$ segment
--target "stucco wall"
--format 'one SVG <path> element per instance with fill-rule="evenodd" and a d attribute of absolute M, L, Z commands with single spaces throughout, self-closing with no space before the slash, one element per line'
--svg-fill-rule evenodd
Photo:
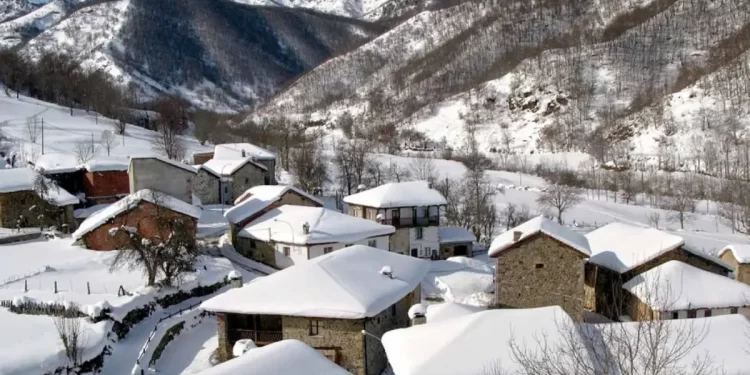
<path fill-rule="evenodd" d="M 196 196 L 198 196 L 202 204 L 206 205 L 215 204 L 220 204 L 219 178 L 211 174 L 204 169 L 199 169 L 199 170 L 193 182 L 193 188 Z"/>
<path fill-rule="evenodd" d="M 150 189 L 162 192 L 192 204 L 192 183 L 196 174 L 182 168 L 163 162 L 158 159 L 145 158 L 147 159 L 131 159 L 130 174 L 130 192 L 133 193 L 145 189 Z"/>
<path fill-rule="evenodd" d="M 750 285 L 750 264 L 743 264 L 739 263 L 732 253 L 731 251 L 726 251 L 720 258 L 734 267 L 735 267 L 734 275 L 736 280 Z"/>
<path fill-rule="evenodd" d="M 559 305 L 576 321 L 583 321 L 584 277 L 584 256 L 578 252 L 545 235 L 537 234 L 518 243 L 511 248 L 500 253 L 497 258 L 496 299 L 498 307 L 525 308 Z"/>
<path fill-rule="evenodd" d="M 436 225 L 431 227 L 411 228 L 409 230 L 409 247 L 410 251 L 409 254 L 411 255 L 413 249 L 417 249 L 418 255 L 421 258 L 430 259 L 433 250 L 439 251 L 440 247 L 439 238 L 439 229 Z M 417 239 L 417 232 L 421 229 L 422 231 L 422 239 Z"/>
<path fill-rule="evenodd" d="M 337 352 L 339 365 L 356 375 L 367 375 L 365 368 L 365 350 L 364 337 L 361 332 L 366 327 L 363 319 L 350 320 L 338 319 L 311 319 L 298 317 L 284 316 L 282 320 L 284 339 L 297 339 L 318 350 L 324 349 L 328 352 Z M 310 320 L 318 321 L 318 335 L 310 336 Z"/>

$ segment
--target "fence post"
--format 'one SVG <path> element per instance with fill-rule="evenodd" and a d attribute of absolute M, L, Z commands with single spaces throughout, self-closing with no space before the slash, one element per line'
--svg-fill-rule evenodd
<path fill-rule="evenodd" d="M 91 293 L 90 288 L 90 284 L 87 280 L 87 294 L 90 295 Z"/>
<path fill-rule="evenodd" d="M 24 280 L 24 292 L 28 292 L 28 280 L 26 280 L 28 279 Z"/>
<path fill-rule="evenodd" d="M 58 293 L 57 282 L 58 281 L 54 281 L 54 293 L 56 294 Z"/>

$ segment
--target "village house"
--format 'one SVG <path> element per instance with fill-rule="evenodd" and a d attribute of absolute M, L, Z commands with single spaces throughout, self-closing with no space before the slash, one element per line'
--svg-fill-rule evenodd
<path fill-rule="evenodd" d="M 388 363 L 380 338 L 387 331 L 408 326 L 407 310 L 416 302 L 420 302 L 420 283 L 429 269 L 429 263 L 403 255 L 359 245 L 355 245 L 258 279 L 210 299 L 201 305 L 202 309 L 217 313 L 219 345 L 218 357 L 221 362 L 232 358 L 232 348 L 239 339 L 252 339 L 256 345 L 263 346 L 287 339 L 296 339 L 314 348 L 342 367 L 356 375 L 380 375 Z"/>
<path fill-rule="evenodd" d="M 28 163 L 38 172 L 54 182 L 55 184 L 71 194 L 77 196 L 84 192 L 83 179 L 84 172 L 81 167 L 78 159 L 74 154 L 62 153 L 47 153 L 40 156 L 33 162 Z"/>
<path fill-rule="evenodd" d="M 489 250 L 489 256 L 496 259 L 496 306 L 500 308 L 529 308 L 558 305 L 575 321 L 582 321 L 584 309 L 584 263 L 591 253 L 588 240 L 582 235 L 545 218 L 537 217 L 503 233 L 494 239 Z"/>
<path fill-rule="evenodd" d="M 473 257 L 473 245 L 475 238 L 474 234 L 470 231 L 464 228 L 458 227 L 439 227 L 438 229 L 440 249 L 439 253 L 441 259 L 446 259 L 455 256 L 462 256 Z"/>
<path fill-rule="evenodd" d="M 586 284 L 587 290 L 586 309 L 603 315 L 614 320 L 618 320 L 629 311 L 630 297 L 622 291 L 623 283 L 643 273 L 669 261 L 676 260 L 713 273 L 726 277 L 733 271 L 733 267 L 720 259 L 686 245 L 682 237 L 651 228 L 638 227 L 620 223 L 612 223 L 586 234 L 592 254 L 586 267 Z"/>
<path fill-rule="evenodd" d="M 440 254 L 441 245 L 440 238 L 440 210 L 448 203 L 439 191 L 431 188 L 426 181 L 414 181 L 410 182 L 389 183 L 345 197 L 344 202 L 348 204 L 348 215 L 375 221 L 382 224 L 393 225 L 397 229 L 391 239 L 391 250 L 410 256 L 429 259 L 446 259 L 446 254 Z"/>
<path fill-rule="evenodd" d="M 83 164 L 81 167 L 83 171 L 83 192 L 88 203 L 94 205 L 112 203 L 129 194 L 130 192 L 129 178 L 128 174 L 129 160 L 124 158 L 102 157 L 97 157 Z"/>
<path fill-rule="evenodd" d="M 224 215 L 229 223 L 230 229 L 228 233 L 232 242 L 233 246 L 238 247 L 237 236 L 238 232 L 252 221 L 271 210 L 284 205 L 306 206 L 313 207 L 323 207 L 324 203 L 322 201 L 298 188 L 288 185 L 261 185 L 250 188 L 234 200 L 235 206 L 229 209 Z"/>
<path fill-rule="evenodd" d="M 339 212 L 320 207 L 285 205 L 269 211 L 251 222 L 238 233 L 236 250 L 243 256 L 279 269 L 286 268 L 352 245 L 358 244 L 389 251 L 390 242 L 389 237 L 396 231 L 392 226 L 379 224 L 365 219 L 351 217 Z"/>
<path fill-rule="evenodd" d="M 157 191 L 189 203 L 193 203 L 193 191 L 192 184 L 196 176 L 197 170 L 188 165 L 160 157 L 131 157 L 128 170 L 129 180 L 129 190 L 131 194 L 146 189 Z"/>
<path fill-rule="evenodd" d="M 109 230 L 123 227 L 136 229 L 141 238 L 146 238 L 153 242 L 162 241 L 178 233 L 194 241 L 198 219 L 200 218 L 202 210 L 179 199 L 160 192 L 144 189 L 125 197 L 119 201 L 104 208 L 92 214 L 82 222 L 72 237 L 76 241 L 93 250 L 112 250 L 128 248 L 129 244 L 126 234 L 121 232 L 114 235 Z"/>
<path fill-rule="evenodd" d="M 623 284 L 623 288 L 628 291 L 631 298 L 628 308 L 628 317 L 633 320 L 673 319 L 697 318 L 740 313 L 750 318 L 750 286 L 740 282 L 693 266 L 677 260 L 671 260 L 638 275 Z"/>
<path fill-rule="evenodd" d="M 79 199 L 60 187 L 50 180 L 30 168 L 0 169 L 0 227 L 10 228 L 25 227 L 45 227 L 54 226 L 63 231 L 74 229 L 75 224 L 73 214 L 75 205 L 79 203 Z"/>
<path fill-rule="evenodd" d="M 250 158 L 236 160 L 218 159 L 211 159 L 199 167 L 194 183 L 195 194 L 203 204 L 217 204 L 232 205 L 233 201 L 251 187 L 265 184 L 265 178 L 267 174 L 267 168 L 263 165 L 256 163 Z"/>
<path fill-rule="evenodd" d="M 266 167 L 265 175 L 263 185 L 272 185 L 276 184 L 275 170 L 276 164 L 276 155 L 269 151 L 255 145 L 248 143 L 233 143 L 231 144 L 220 144 L 215 146 L 213 159 L 226 160 L 237 160 L 249 158 L 256 163 Z"/>
<path fill-rule="evenodd" d="M 734 267 L 734 276 L 735 280 L 742 282 L 746 284 L 750 284 L 750 245 L 743 245 L 734 244 L 726 246 L 717 254 L 723 261 Z"/>

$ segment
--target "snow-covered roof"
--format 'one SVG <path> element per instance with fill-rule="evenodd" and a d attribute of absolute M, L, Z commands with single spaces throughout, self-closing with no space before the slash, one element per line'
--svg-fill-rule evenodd
<path fill-rule="evenodd" d="M 499 366 L 507 373 L 522 370 L 511 350 L 510 341 L 513 337 L 519 345 L 534 345 L 536 338 L 546 334 L 546 342 L 551 346 L 562 343 L 564 339 L 559 327 L 573 324 L 572 320 L 559 306 L 532 309 L 505 309 L 484 311 L 452 319 L 389 331 L 381 339 L 394 373 L 400 375 L 444 375 L 496 373 L 490 371 Z"/>
<path fill-rule="evenodd" d="M 701 251 L 685 245 L 684 239 L 679 236 L 652 228 L 644 227 L 639 227 L 621 223 L 611 223 L 585 235 L 589 242 L 592 251 L 591 262 L 621 273 L 626 272 L 655 258 L 668 252 L 681 247 L 686 251 L 726 268 L 732 270 L 731 266 L 720 260 Z"/>
<path fill-rule="evenodd" d="M 42 173 L 48 174 L 69 173 L 80 170 L 80 163 L 75 155 L 71 153 L 48 153 L 38 157 L 33 164 L 36 170 Z"/>
<path fill-rule="evenodd" d="M 35 171 L 29 168 L 15 168 L 13 169 L 4 169 L 0 170 L 0 193 L 7 193 L 23 191 L 35 191 L 35 181 L 40 175 Z M 77 204 L 80 202 L 78 198 L 56 185 L 53 181 L 47 180 L 49 190 L 46 197 L 58 206 L 64 206 Z"/>
<path fill-rule="evenodd" d="M 372 237 L 389 235 L 395 232 L 395 228 L 388 225 L 383 225 L 373 221 L 355 217 L 320 207 L 285 205 L 270 210 L 243 228 L 238 234 L 241 237 L 251 238 L 266 242 L 271 241 L 302 245 L 330 243 L 350 243 Z M 309 230 L 306 235 L 302 229 L 306 222 L 309 226 Z"/>
<path fill-rule="evenodd" d="M 201 306 L 204 310 L 231 313 L 284 315 L 325 318 L 358 319 L 375 316 L 413 291 L 419 285 L 429 268 L 429 262 L 400 254 L 361 245 L 354 245 L 288 268 L 246 284 L 241 288 L 232 289 L 205 302 Z M 392 278 L 380 272 L 386 266 L 392 270 Z"/>
<path fill-rule="evenodd" d="M 585 236 L 541 216 L 539 216 L 528 221 L 499 235 L 492 241 L 489 251 L 489 256 L 496 256 L 505 250 L 511 248 L 514 244 L 538 233 L 542 233 L 555 239 L 565 244 L 587 256 L 591 256 L 591 250 L 588 241 Z M 518 241 L 514 241 L 514 232 L 522 232 Z"/>
<path fill-rule="evenodd" d="M 737 261 L 739 263 L 750 263 L 750 245 L 744 244 L 730 244 L 723 248 L 718 254 L 719 257 L 723 256 L 726 252 L 730 252 Z"/>
<path fill-rule="evenodd" d="M 197 169 L 196 169 L 189 165 L 176 161 L 166 158 L 158 156 L 140 156 L 136 157 L 131 157 L 128 169 L 129 172 L 130 168 L 135 160 L 148 159 L 156 159 L 160 161 L 182 169 L 189 172 L 193 173 L 197 173 Z"/>
<path fill-rule="evenodd" d="M 239 159 L 229 160 L 231 159 L 217 159 L 213 158 L 199 167 L 204 169 L 208 172 L 218 177 L 230 177 L 241 168 L 248 163 L 250 163 L 265 171 L 268 169 L 264 166 L 253 162 L 251 158 Z"/>
<path fill-rule="evenodd" d="M 629 291 L 652 308 L 659 311 L 670 311 L 703 308 L 721 308 L 750 306 L 750 285 L 713 273 L 709 272 L 679 261 L 672 260 L 636 276 L 624 284 L 623 288 Z"/>
<path fill-rule="evenodd" d="M 344 202 L 350 204 L 376 208 L 389 208 L 440 205 L 444 205 L 448 203 L 439 191 L 432 189 L 426 181 L 413 181 L 405 182 L 389 183 L 345 197 Z"/>
<path fill-rule="evenodd" d="M 214 155 L 214 159 L 240 159 L 250 157 L 256 160 L 276 160 L 276 155 L 269 151 L 258 146 L 248 143 L 232 143 L 230 144 L 220 144 L 215 146 Z"/>
<path fill-rule="evenodd" d="M 439 227 L 439 237 L 440 243 L 445 244 L 459 243 L 472 242 L 476 239 L 473 233 L 467 229 L 459 227 Z"/>
<path fill-rule="evenodd" d="M 428 305 L 426 309 L 426 317 L 427 323 L 434 323 L 469 315 L 485 310 L 487 308 L 452 302 L 446 302 L 442 303 Z"/>
<path fill-rule="evenodd" d="M 242 221 L 264 209 L 280 199 L 285 194 L 291 190 L 306 198 L 323 206 L 323 202 L 313 196 L 308 194 L 300 189 L 289 185 L 261 185 L 250 188 L 234 201 L 235 206 L 228 210 L 225 215 L 229 222 L 235 224 Z"/>
<path fill-rule="evenodd" d="M 96 212 L 83 221 L 77 230 L 73 233 L 72 237 L 76 240 L 80 239 L 84 235 L 101 226 L 113 218 L 137 206 L 139 202 L 146 201 L 186 215 L 197 219 L 201 217 L 202 210 L 181 200 L 166 194 L 153 191 L 149 189 L 145 189 L 129 195 L 103 209 Z"/>
<path fill-rule="evenodd" d="M 89 172 L 97 172 L 120 171 L 127 171 L 129 166 L 130 161 L 129 158 L 119 157 L 96 157 L 80 166 L 81 168 L 86 170 Z"/>
<path fill-rule="evenodd" d="M 291 339 L 287 339 L 258 348 L 252 349 L 238 357 L 197 373 L 197 375 L 327 375 L 352 375 L 328 359 L 321 353 L 300 341 Z"/>
<path fill-rule="evenodd" d="M 109 204 L 98 204 L 93 206 L 77 209 L 74 212 L 74 218 L 79 219 L 84 219 L 89 217 L 93 214 L 111 205 Z"/>

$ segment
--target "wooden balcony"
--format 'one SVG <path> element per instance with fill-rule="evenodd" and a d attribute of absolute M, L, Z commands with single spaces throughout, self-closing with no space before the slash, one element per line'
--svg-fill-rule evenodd
<path fill-rule="evenodd" d="M 393 226 L 397 228 L 416 227 L 439 226 L 439 216 L 432 216 L 428 217 L 412 217 L 390 218 L 377 221 L 380 223 L 385 225 L 389 225 Z"/>
<path fill-rule="evenodd" d="M 232 341 L 236 341 L 242 339 L 252 339 L 255 344 L 259 346 L 267 345 L 273 343 L 283 340 L 283 335 L 281 331 L 262 331 L 242 329 L 233 329 L 230 333 Z"/>

